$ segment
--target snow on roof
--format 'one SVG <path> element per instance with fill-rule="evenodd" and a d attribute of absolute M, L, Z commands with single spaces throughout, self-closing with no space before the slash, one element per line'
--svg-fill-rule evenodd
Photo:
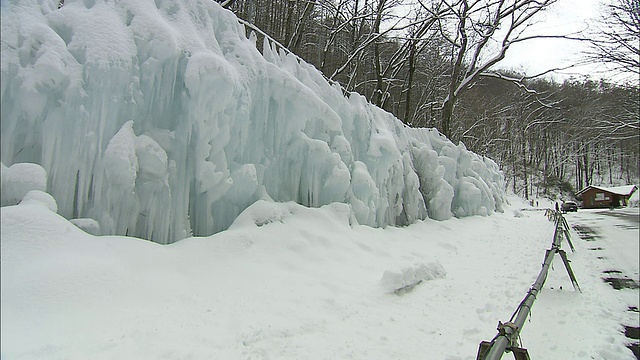
<path fill-rule="evenodd" d="M 637 185 L 629 185 L 613 187 L 604 187 L 598 186 L 590 185 L 580 191 L 575 195 L 579 195 L 585 192 L 589 189 L 592 188 L 608 192 L 619 195 L 629 196 L 637 189 Z"/>

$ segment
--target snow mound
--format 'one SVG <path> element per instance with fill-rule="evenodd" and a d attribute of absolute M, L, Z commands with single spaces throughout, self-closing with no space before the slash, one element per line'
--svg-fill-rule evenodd
<path fill-rule="evenodd" d="M 37 190 L 31 190 L 24 196 L 20 204 L 38 204 L 44 206 L 53 212 L 57 212 L 58 208 L 55 199 L 49 194 L 43 191 Z"/>
<path fill-rule="evenodd" d="M 522 209 L 514 208 L 513 211 L 514 217 L 519 218 L 525 217 L 527 216 L 523 213 Z"/>
<path fill-rule="evenodd" d="M 399 295 L 411 290 L 416 286 L 422 282 L 446 277 L 446 272 L 442 265 L 438 262 L 432 262 L 426 264 L 422 263 L 404 267 L 400 269 L 388 270 L 385 271 L 380 281 L 380 285 L 386 292 L 398 294 Z"/>
<path fill-rule="evenodd" d="M 371 226 L 404 225 L 428 217 L 442 221 L 454 216 L 490 215 L 502 209 L 504 201 L 504 178 L 495 162 L 468 151 L 463 144 L 455 145 L 433 129 L 410 129 L 390 114 L 370 104 L 355 92 L 345 97 L 339 87 L 330 83 L 313 67 L 265 40 L 263 53 L 258 51 L 253 37 L 232 13 L 210 0 L 117 0 L 93 1 L 67 0 L 59 10 L 56 1 L 17 0 L 2 3 L 1 84 L 1 159 L 6 165 L 27 162 L 41 164 L 48 174 L 49 191 L 57 200 L 60 214 L 66 218 L 92 218 L 99 222 L 102 234 L 126 234 L 168 244 L 192 235 L 209 235 L 228 228 L 245 209 L 263 197 L 317 208 L 335 202 L 350 204 L 354 221 Z"/>
<path fill-rule="evenodd" d="M 100 228 L 99 224 L 96 220 L 88 218 L 80 218 L 78 219 L 70 219 L 69 221 L 76 226 L 87 233 L 93 235 L 100 235 Z"/>
<path fill-rule="evenodd" d="M 270 202 L 263 200 L 259 200 L 253 204 L 237 217 L 230 229 L 252 225 L 259 227 L 278 222 L 282 224 L 286 217 L 290 216 L 296 212 L 296 207 L 294 202 L 282 203 L 283 204 Z"/>
<path fill-rule="evenodd" d="M 17 163 L 7 168 L 3 163 L 1 166 L 1 189 L 0 193 L 2 206 L 12 205 L 16 205 L 24 198 L 26 194 L 33 190 L 46 191 L 47 187 L 47 177 L 46 172 L 43 167 L 37 164 L 29 163 Z"/>
<path fill-rule="evenodd" d="M 265 200 L 260 200 L 251 205 L 238 216 L 228 230 L 242 229 L 266 226 L 270 224 L 279 223 L 284 224 L 290 218 L 294 216 L 305 216 L 300 214 L 305 208 L 293 202 L 281 203 Z M 352 222 L 352 217 L 349 205 L 338 203 L 333 203 L 320 207 L 325 211 L 310 216 L 318 218 L 319 214 L 331 214 L 332 218 L 327 221 L 337 221 L 337 223 L 348 227 Z"/>

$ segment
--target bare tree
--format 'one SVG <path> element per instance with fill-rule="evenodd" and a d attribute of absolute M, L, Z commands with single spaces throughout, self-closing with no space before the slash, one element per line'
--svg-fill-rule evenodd
<path fill-rule="evenodd" d="M 528 28 L 535 23 L 537 15 L 558 0 L 419 0 L 408 6 L 404 0 L 235 0 L 231 7 L 238 13 L 260 23 L 264 30 L 345 87 L 347 91 L 358 91 L 375 104 L 393 113 L 411 126 L 437 127 L 450 138 L 464 141 L 469 149 L 492 157 L 503 166 L 514 191 L 526 196 L 562 187 L 567 194 L 571 192 L 571 179 L 577 187 L 607 178 L 610 183 L 621 182 L 622 174 L 630 181 L 638 178 L 638 142 L 640 127 L 637 86 L 573 80 L 561 85 L 540 77 L 554 69 L 535 75 L 495 69 L 512 44 L 535 38 L 569 38 L 586 41 L 585 37 L 534 33 Z"/>
<path fill-rule="evenodd" d="M 452 63 L 447 93 L 442 105 L 441 122 L 441 130 L 446 136 L 451 137 L 451 121 L 454 108 L 459 96 L 481 76 L 495 74 L 490 70 L 505 57 L 507 51 L 512 44 L 544 36 L 525 35 L 524 30 L 532 24 L 532 20 L 536 15 L 550 6 L 557 0 L 443 0 L 441 5 L 450 10 L 443 14 L 438 15 L 441 35 L 448 41 L 451 47 L 451 59 Z M 423 8 L 429 12 L 428 7 Z"/>
<path fill-rule="evenodd" d="M 591 45 L 591 49 L 586 55 L 593 61 L 597 63 L 606 63 L 612 65 L 614 71 L 620 73 L 628 75 L 631 74 L 636 81 L 640 75 L 640 0 L 614 0 L 613 3 L 606 5 L 606 14 L 603 14 L 598 31 L 590 41 Z"/>

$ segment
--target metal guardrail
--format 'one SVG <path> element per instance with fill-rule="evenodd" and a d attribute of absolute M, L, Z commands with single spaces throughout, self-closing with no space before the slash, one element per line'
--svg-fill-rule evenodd
<path fill-rule="evenodd" d="M 575 251 L 570 238 L 570 233 L 568 224 L 560 211 L 555 211 L 548 208 L 545 213 L 549 220 L 555 222 L 555 228 L 553 240 L 551 247 L 546 252 L 542 268 L 536 280 L 522 301 L 518 306 L 508 322 L 504 323 L 498 322 L 498 334 L 489 342 L 484 341 L 480 344 L 476 360 L 497 360 L 501 359 L 505 352 L 512 351 L 516 360 L 530 360 L 529 355 L 526 349 L 518 347 L 518 339 L 523 326 L 529 314 L 537 295 L 542 288 L 547 277 L 548 271 L 552 263 L 555 254 L 559 252 L 575 290 L 582 292 L 571 268 L 565 251 L 560 249 L 563 237 L 567 241 L 572 251 Z"/>

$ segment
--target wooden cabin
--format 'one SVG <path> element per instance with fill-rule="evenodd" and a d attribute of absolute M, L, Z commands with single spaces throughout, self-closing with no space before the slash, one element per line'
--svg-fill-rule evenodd
<path fill-rule="evenodd" d="M 637 190 L 637 186 L 632 185 L 613 187 L 603 187 L 590 185 L 576 193 L 576 197 L 582 200 L 582 208 L 608 208 L 613 207 L 626 206 L 631 195 Z"/>

